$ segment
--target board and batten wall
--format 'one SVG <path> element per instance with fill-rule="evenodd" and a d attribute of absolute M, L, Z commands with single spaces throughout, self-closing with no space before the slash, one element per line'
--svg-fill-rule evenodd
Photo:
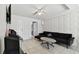
<path fill-rule="evenodd" d="M 54 17 L 53 17 L 49 19 L 45 19 L 44 22 L 44 31 L 58 32 L 63 33 L 69 33 L 73 34 L 74 38 L 75 36 L 74 44 L 72 45 L 74 45 L 78 44 L 75 42 L 79 41 L 78 37 L 79 39 L 79 29 L 78 31 L 79 25 L 78 27 L 79 23 L 79 19 L 78 15 L 79 15 L 76 11 L 72 10 L 74 11 L 70 11 L 61 15 Z"/>
<path fill-rule="evenodd" d="M 6 5 L 4 4 L 0 4 L 0 53 L 3 53 L 4 49 L 4 40 L 6 28 Z"/>
<path fill-rule="evenodd" d="M 38 33 L 40 33 L 42 31 L 41 26 L 41 22 L 42 21 L 31 18 L 21 16 L 17 15 L 12 15 L 11 18 L 11 23 L 10 28 L 15 30 L 18 34 L 19 35 L 25 40 L 28 39 L 30 39 L 32 36 L 31 32 L 32 34 L 32 22 L 34 21 L 38 23 Z"/>

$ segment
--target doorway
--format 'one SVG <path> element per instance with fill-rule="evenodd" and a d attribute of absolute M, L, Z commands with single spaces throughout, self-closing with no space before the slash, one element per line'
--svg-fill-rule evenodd
<path fill-rule="evenodd" d="M 38 23 L 34 21 L 33 23 L 32 21 L 32 36 L 37 36 L 38 34 Z"/>

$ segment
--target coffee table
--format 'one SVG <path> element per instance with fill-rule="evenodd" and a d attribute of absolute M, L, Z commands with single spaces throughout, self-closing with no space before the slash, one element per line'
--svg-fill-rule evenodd
<path fill-rule="evenodd" d="M 55 46 L 52 44 L 55 44 L 56 40 L 51 38 L 45 37 L 41 37 L 42 43 L 40 44 L 47 44 L 47 46 L 48 50 L 50 45 L 53 47 Z"/>

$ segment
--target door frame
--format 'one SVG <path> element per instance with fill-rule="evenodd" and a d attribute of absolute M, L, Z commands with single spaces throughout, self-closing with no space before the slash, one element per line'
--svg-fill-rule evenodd
<path fill-rule="evenodd" d="M 32 23 L 32 36 L 36 36 L 34 34 L 34 25 L 36 22 L 38 27 L 38 22 L 34 21 Z M 37 29 L 37 31 L 38 31 L 38 30 Z"/>

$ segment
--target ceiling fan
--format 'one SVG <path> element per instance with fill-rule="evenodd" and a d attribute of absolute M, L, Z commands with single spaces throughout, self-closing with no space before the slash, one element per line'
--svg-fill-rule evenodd
<path fill-rule="evenodd" d="M 36 9 L 33 13 L 33 15 L 41 15 L 46 13 L 45 6 L 44 6 L 40 8 L 36 8 Z"/>

